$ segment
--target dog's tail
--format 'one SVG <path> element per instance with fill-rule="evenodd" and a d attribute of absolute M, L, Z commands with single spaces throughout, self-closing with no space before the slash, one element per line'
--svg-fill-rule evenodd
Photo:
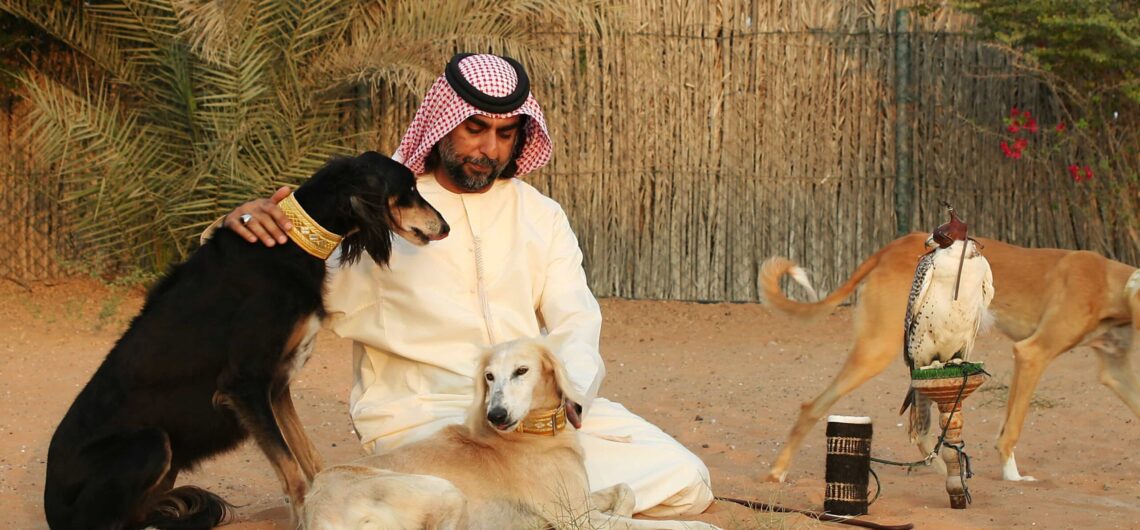
<path fill-rule="evenodd" d="M 149 505 L 143 527 L 154 527 L 168 529 L 212 528 L 223 524 L 232 518 L 234 506 L 219 496 L 204 489 L 192 486 L 182 486 L 173 489 L 158 497 Z"/>
<path fill-rule="evenodd" d="M 808 291 L 813 299 L 816 298 L 815 292 L 807 278 L 805 271 L 794 262 L 782 257 L 773 257 L 766 260 L 762 265 L 759 276 L 759 284 L 762 301 L 779 312 L 800 318 L 808 319 L 821 317 L 829 314 L 853 292 L 861 281 L 878 265 L 880 253 L 876 253 L 862 263 L 848 280 L 823 300 L 808 302 L 801 302 L 790 299 L 781 290 L 779 281 L 786 274 Z"/>

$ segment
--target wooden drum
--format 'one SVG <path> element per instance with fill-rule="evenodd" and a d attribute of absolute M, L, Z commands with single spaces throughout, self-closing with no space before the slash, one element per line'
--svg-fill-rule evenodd
<path fill-rule="evenodd" d="M 827 446 L 825 477 L 826 483 L 824 510 L 831 514 L 852 516 L 866 514 L 868 506 L 868 483 L 870 467 L 870 455 L 872 435 L 872 426 L 870 417 L 836 416 L 829 416 L 826 432 Z"/>

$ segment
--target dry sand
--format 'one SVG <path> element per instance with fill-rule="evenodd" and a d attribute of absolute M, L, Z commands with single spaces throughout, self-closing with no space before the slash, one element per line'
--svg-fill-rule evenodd
<path fill-rule="evenodd" d="M 809 435 L 783 485 L 760 481 L 778 452 L 802 402 L 818 394 L 838 370 L 851 342 L 851 318 L 847 308 L 811 325 L 773 314 L 761 305 L 604 300 L 603 356 L 609 371 L 601 393 L 629 407 L 675 436 L 709 464 L 716 494 L 821 511 L 824 491 L 825 436 L 822 422 Z M 882 493 L 866 518 L 882 523 L 913 522 L 917 528 L 1140 528 L 1140 421 L 1107 389 L 1096 382 L 1094 354 L 1082 348 L 1062 356 L 1046 371 L 1017 451 L 1021 472 L 1041 479 L 1032 483 L 1003 483 L 994 443 L 1000 427 L 1011 366 L 1010 342 L 994 332 L 981 337 L 976 353 L 995 377 L 965 403 L 965 438 L 976 476 L 968 482 L 974 502 L 967 510 L 950 510 L 942 479 L 927 468 L 908 475 L 902 468 L 873 465 L 882 481 Z M 41 498 L 47 445 L 56 423 L 140 306 L 142 293 L 86 279 L 18 286 L 10 281 L 0 282 L 0 334 L 8 338 L 0 349 L 3 398 L 0 412 L 0 510 L 9 529 L 45 529 Z M 297 408 L 326 463 L 340 463 L 361 454 L 348 418 L 346 401 L 351 377 L 351 344 L 322 331 L 316 353 L 293 386 Z M 240 506 L 234 529 L 289 529 L 284 499 L 270 466 L 254 446 L 246 445 L 180 478 L 180 482 L 205 486 Z M 896 460 L 915 460 L 918 451 L 909 445 L 898 410 L 907 382 L 902 360 L 840 402 L 830 413 L 872 416 L 874 423 L 873 456 Z M 801 515 L 757 515 L 739 506 L 717 503 L 700 518 L 730 528 L 807 528 L 821 525 Z"/>

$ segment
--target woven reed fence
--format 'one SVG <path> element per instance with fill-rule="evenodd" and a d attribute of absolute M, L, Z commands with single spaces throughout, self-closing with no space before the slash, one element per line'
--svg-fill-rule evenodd
<path fill-rule="evenodd" d="M 21 283 L 26 280 L 44 279 L 60 275 L 60 264 L 64 257 L 59 251 L 67 248 L 67 234 L 62 233 L 59 212 L 45 194 L 34 192 L 28 181 L 42 172 L 30 155 L 20 149 L 21 128 L 27 110 L 14 98 L 1 98 L 0 103 L 0 228 L 0 278 Z"/>
<path fill-rule="evenodd" d="M 895 236 L 896 118 L 895 8 L 909 2 L 722 1 L 682 0 L 667 3 L 633 0 L 624 13 L 628 27 L 608 35 L 551 34 L 547 51 L 554 67 L 534 74 L 534 91 L 544 107 L 557 149 L 550 166 L 527 180 L 564 205 L 583 247 L 590 283 L 598 295 L 653 299 L 755 301 L 758 265 L 770 255 L 785 255 L 808 266 L 818 286 L 827 291 L 844 280 L 859 262 Z M 1031 79 L 1014 75 L 1007 57 L 965 37 L 964 22 L 950 14 L 912 20 L 909 33 L 911 101 L 905 112 L 915 192 L 908 219 L 914 228 L 928 230 L 943 221 L 940 200 L 949 201 L 970 220 L 972 232 L 1025 245 L 1093 249 L 1135 264 L 1140 253 L 1125 227 L 1107 225 L 1084 213 L 1089 194 L 1065 177 L 1064 163 L 1028 165 L 1004 159 L 997 144 L 1003 118 L 1012 106 L 1033 110 L 1042 124 L 1051 123 L 1055 109 L 1050 95 Z M 389 93 L 377 93 L 361 108 L 381 132 L 365 146 L 393 151 L 419 100 Z M 0 273 L 25 277 L 50 275 L 52 266 L 12 260 L 0 249 Z M 8 241 L 29 246 L 23 255 L 41 254 L 42 249 L 18 238 L 38 236 L 27 229 Z M 20 199 L 7 197 L 7 179 L 0 215 L 8 215 Z M 3 126 L 20 118 L 10 112 Z"/>
<path fill-rule="evenodd" d="M 642 3 L 633 18 L 643 22 L 643 29 L 592 42 L 573 35 L 559 37 L 560 63 L 544 99 L 559 148 L 552 166 L 532 182 L 559 200 L 570 214 L 586 253 L 591 283 L 599 294 L 641 298 L 756 301 L 758 265 L 769 255 L 785 255 L 809 266 L 817 283 L 827 291 L 844 280 L 859 262 L 895 236 L 894 183 L 896 173 L 895 46 L 892 5 L 876 11 L 861 10 L 852 3 L 724 2 Z M 1027 245 L 1094 249 L 1136 264 L 1138 250 L 1124 229 L 1081 220 L 1077 202 L 1088 198 L 1066 177 L 1062 160 L 1044 167 L 1013 163 L 1002 156 L 997 135 L 1011 106 L 1034 110 L 1043 124 L 1053 122 L 1054 103 L 1037 82 L 1013 74 L 1007 57 L 962 35 L 962 20 L 943 18 L 912 21 L 910 113 L 915 191 L 910 225 L 927 231 L 944 221 L 940 200 L 949 201 L 968 217 L 974 232 Z"/>

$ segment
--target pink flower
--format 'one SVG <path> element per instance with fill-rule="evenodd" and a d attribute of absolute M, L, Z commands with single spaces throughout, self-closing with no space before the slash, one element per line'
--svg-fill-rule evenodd
<path fill-rule="evenodd" d="M 1014 151 L 1011 156 L 1011 158 L 1015 159 L 1019 159 L 1022 157 L 1022 153 L 1019 151 Z"/>
<path fill-rule="evenodd" d="M 1012 107 L 1011 109 L 1010 116 L 1014 118 L 1016 118 L 1020 114 L 1018 109 L 1016 107 Z"/>
<path fill-rule="evenodd" d="M 1056 125 L 1056 131 L 1059 132 L 1063 132 L 1066 128 L 1066 124 L 1063 122 L 1061 122 Z"/>
<path fill-rule="evenodd" d="M 1070 164 L 1068 167 L 1068 171 L 1075 182 L 1080 182 L 1081 180 L 1080 167 L 1076 164 Z"/>
<path fill-rule="evenodd" d="M 1093 172 L 1089 166 L 1085 166 L 1084 168 L 1084 172 L 1085 180 L 1092 180 L 1093 176 Z"/>
<path fill-rule="evenodd" d="M 1024 150 L 1028 145 L 1028 140 L 1025 138 L 1019 138 L 1014 142 L 1013 148 L 1019 152 Z"/>
<path fill-rule="evenodd" d="M 1032 118 L 1030 118 L 1026 127 L 1031 133 L 1038 133 L 1038 126 L 1036 120 Z"/>
<path fill-rule="evenodd" d="M 1020 127 L 1017 121 L 1014 121 L 1010 123 L 1010 124 L 1007 128 L 1008 132 L 1012 134 L 1016 134 L 1020 129 Z"/>

